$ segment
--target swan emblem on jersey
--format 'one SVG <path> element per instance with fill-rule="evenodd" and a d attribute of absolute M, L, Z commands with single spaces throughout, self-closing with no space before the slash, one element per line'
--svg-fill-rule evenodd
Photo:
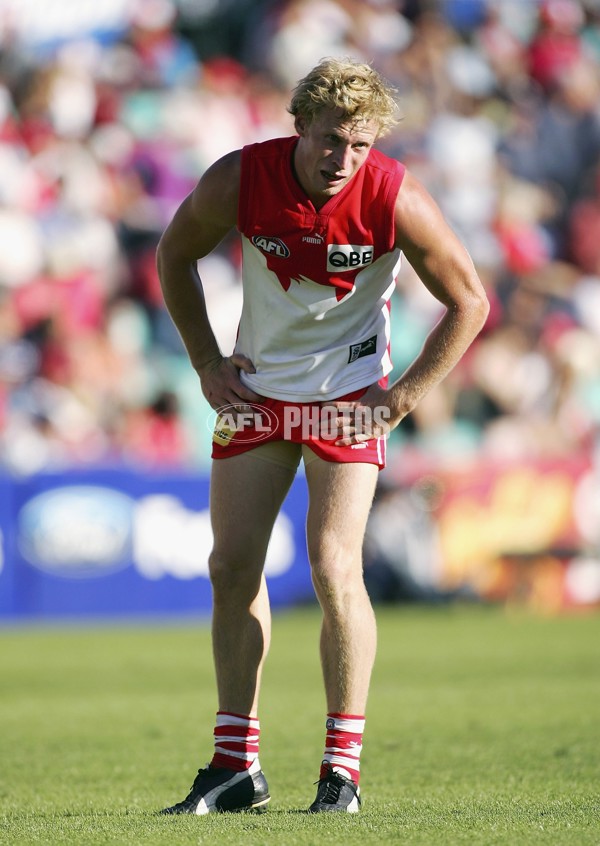
<path fill-rule="evenodd" d="M 338 244 L 328 244 L 327 249 L 327 257 L 324 278 L 317 277 L 312 280 L 317 284 L 335 288 L 336 299 L 341 301 L 354 287 L 355 277 L 358 272 L 374 261 L 374 245 Z M 276 259 L 289 258 L 291 254 L 289 247 L 279 237 L 263 235 L 254 235 L 251 239 L 252 244 L 266 256 L 269 269 L 276 275 L 284 290 L 288 291 L 292 281 L 301 284 L 302 277 L 298 278 L 282 271 Z M 324 243 L 315 238 L 314 243 Z M 303 240 L 309 240 L 305 235 Z"/>

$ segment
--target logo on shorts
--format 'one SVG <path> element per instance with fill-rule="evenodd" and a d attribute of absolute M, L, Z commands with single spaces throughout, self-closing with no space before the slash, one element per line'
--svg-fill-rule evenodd
<path fill-rule="evenodd" d="M 280 403 L 278 409 L 252 403 L 223 406 L 212 412 L 207 421 L 212 433 L 213 442 L 225 447 L 234 442 L 241 445 L 255 445 L 274 438 L 302 443 L 315 440 L 334 443 L 344 437 L 346 430 L 351 429 L 351 434 L 362 436 L 369 439 L 385 435 L 389 432 L 388 420 L 391 412 L 384 406 L 356 406 L 352 403 L 337 406 L 333 403 Z M 365 449 L 365 444 L 360 442 L 350 448 Z"/>
<path fill-rule="evenodd" d="M 267 439 L 277 428 L 278 423 L 275 415 L 266 407 L 258 404 L 250 403 L 236 405 L 228 405 L 219 408 L 209 416 L 207 423 L 213 434 L 213 441 L 223 446 L 227 446 L 240 434 L 239 440 L 245 443 L 258 443 Z"/>
<path fill-rule="evenodd" d="M 279 258 L 286 258 L 290 256 L 290 250 L 280 238 L 260 235 L 255 235 L 251 240 L 254 246 L 255 246 L 267 255 L 275 256 Z"/>
<path fill-rule="evenodd" d="M 366 246 L 356 245 L 340 245 L 330 244 L 327 250 L 327 272 L 339 274 L 339 273 L 352 271 L 366 266 L 372 263 L 374 259 L 374 249 L 373 245 Z"/>
<path fill-rule="evenodd" d="M 348 363 L 352 363 L 362 357 L 374 354 L 376 352 L 377 344 L 377 335 L 375 335 L 370 338 L 359 343 L 350 345 L 349 350 L 349 356 Z"/>

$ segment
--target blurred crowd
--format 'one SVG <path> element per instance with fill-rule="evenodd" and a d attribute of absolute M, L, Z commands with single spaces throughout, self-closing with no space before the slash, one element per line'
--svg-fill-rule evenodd
<path fill-rule="evenodd" d="M 383 150 L 405 162 L 426 185 L 473 256 L 492 304 L 488 325 L 459 366 L 391 436 L 391 459 L 411 468 L 483 458 L 554 457 L 593 449 L 600 430 L 600 0 L 223 0 L 120 0 L 120 25 L 32 41 L 30 26 L 19 26 L 18 3 L 2 0 L 0 7 L 0 469 L 20 475 L 70 466 L 121 464 L 146 468 L 199 468 L 209 463 L 211 414 L 161 300 L 155 265 L 156 242 L 179 203 L 215 158 L 244 144 L 294 132 L 287 106 L 290 90 L 311 66 L 325 55 L 350 55 L 370 61 L 397 87 L 403 117 L 396 131 L 382 142 Z M 392 303 L 392 352 L 397 376 L 412 358 L 441 311 L 405 262 Z M 238 242 L 233 234 L 200 266 L 214 327 L 226 353 L 232 348 L 241 301 Z M 74 4 L 51 0 L 55 11 Z"/>

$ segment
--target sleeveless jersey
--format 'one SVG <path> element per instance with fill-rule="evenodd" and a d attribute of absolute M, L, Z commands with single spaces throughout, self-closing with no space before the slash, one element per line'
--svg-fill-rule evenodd
<path fill-rule="evenodd" d="M 389 303 L 400 264 L 400 251 L 394 247 L 394 207 L 405 169 L 403 165 L 372 148 L 365 163 L 346 186 L 317 211 L 293 175 L 292 158 L 297 136 L 248 145 L 242 151 L 238 227 L 242 238 L 243 260 L 243 305 L 235 351 L 250 357 L 256 369 L 256 374 L 240 373 L 244 383 L 257 393 L 271 398 L 303 402 L 330 400 L 381 380 L 392 369 L 389 351 Z"/>

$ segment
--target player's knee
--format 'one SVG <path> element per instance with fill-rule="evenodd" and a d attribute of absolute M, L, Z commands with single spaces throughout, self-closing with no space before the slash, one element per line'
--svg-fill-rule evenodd
<path fill-rule="evenodd" d="M 214 549 L 211 553 L 208 561 L 209 575 L 215 598 L 226 597 L 232 597 L 242 594 L 256 593 L 260 580 L 262 567 L 249 559 L 247 555 L 221 552 Z"/>
<path fill-rule="evenodd" d="M 356 566 L 355 560 L 356 556 L 352 550 L 345 547 L 342 539 L 323 534 L 315 539 L 308 538 L 307 549 L 313 577 L 325 587 L 330 582 L 334 586 L 347 578 L 352 578 L 352 573 Z"/>
<path fill-rule="evenodd" d="M 330 604 L 343 606 L 348 595 L 365 589 L 362 574 L 362 565 L 360 561 L 344 559 L 338 556 L 328 558 L 318 557 L 313 559 L 311 563 L 312 578 L 314 587 L 321 604 Z"/>

